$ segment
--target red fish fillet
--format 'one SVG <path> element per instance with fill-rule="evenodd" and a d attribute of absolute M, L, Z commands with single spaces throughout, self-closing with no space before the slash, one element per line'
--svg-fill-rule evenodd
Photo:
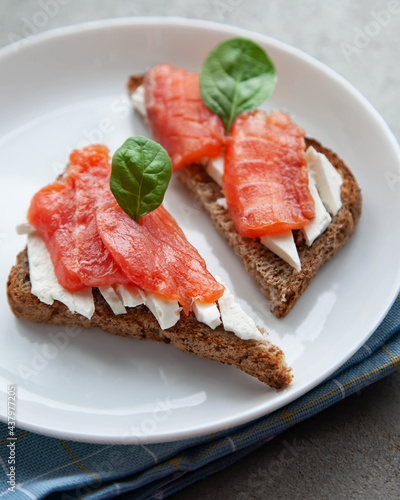
<path fill-rule="evenodd" d="M 243 236 L 252 238 L 269 234 L 279 233 L 303 227 L 314 217 L 314 202 L 309 190 L 304 138 L 305 132 L 294 124 L 286 114 L 273 112 L 269 116 L 263 111 L 257 110 L 252 112 L 241 114 L 235 121 L 226 142 L 226 154 L 223 179 L 223 191 L 226 197 L 229 211 L 239 233 Z"/>
<path fill-rule="evenodd" d="M 113 284 L 133 284 L 116 264 L 98 235 L 95 218 L 95 211 L 113 196 L 108 185 L 111 171 L 108 148 L 101 146 L 91 146 L 81 151 L 74 151 L 70 156 L 70 165 L 65 176 L 60 180 L 40 190 L 33 198 L 28 214 L 28 220 L 36 229 L 45 242 L 50 254 L 58 281 L 65 288 L 71 291 L 78 291 L 88 286 L 93 287 L 107 286 Z"/>
<path fill-rule="evenodd" d="M 68 290 L 77 291 L 87 286 L 96 287 L 117 284 L 130 285 L 134 284 L 148 292 L 158 294 L 172 300 L 178 300 L 188 313 L 193 301 L 213 302 L 222 296 L 224 287 L 217 282 L 207 270 L 205 262 L 194 247 L 190 244 L 172 216 L 162 207 L 141 218 L 140 223 L 133 221 L 118 205 L 109 187 L 111 169 L 108 148 L 95 145 L 70 154 L 70 165 L 65 176 L 60 180 L 40 190 L 33 198 L 27 218 L 44 240 L 49 250 L 59 283 Z"/>
<path fill-rule="evenodd" d="M 68 176 L 63 179 L 41 189 L 32 199 L 28 214 L 28 220 L 36 229 L 45 242 L 54 266 L 56 275 L 60 285 L 69 290 L 76 291 L 83 289 L 84 287 L 79 274 L 79 262 L 76 241 L 76 194 L 73 176 Z"/>
<path fill-rule="evenodd" d="M 155 140 L 161 144 L 170 155 L 174 171 L 181 169 L 206 157 L 215 158 L 220 154 L 222 145 L 224 141 L 224 127 L 221 119 L 207 108 L 202 99 L 199 86 L 199 77 L 197 73 L 191 73 L 167 64 L 160 64 L 149 71 L 146 75 L 144 80 L 146 109 L 148 115 L 149 125 Z"/>
<path fill-rule="evenodd" d="M 207 271 L 205 262 L 194 247 L 189 243 L 173 217 L 166 210 L 162 205 L 154 211 L 142 217 L 138 223 L 131 219 L 115 202 L 97 211 L 97 225 L 100 236 L 117 263 L 134 283 L 148 292 L 158 294 L 170 299 L 179 301 L 186 313 L 190 310 L 193 300 L 213 302 L 222 296 L 224 287 L 215 280 L 211 274 Z"/>
<path fill-rule="evenodd" d="M 75 181 L 77 208 L 76 216 L 77 226 L 76 242 L 80 268 L 79 273 L 82 281 L 86 286 L 95 287 L 107 286 L 113 284 L 131 285 L 132 283 L 120 269 L 106 248 L 97 230 L 96 219 L 96 211 L 113 198 L 109 185 L 111 169 L 108 147 L 100 146 L 93 146 L 80 151 L 74 151 L 70 157 L 70 165 L 80 167 L 81 170 Z"/>

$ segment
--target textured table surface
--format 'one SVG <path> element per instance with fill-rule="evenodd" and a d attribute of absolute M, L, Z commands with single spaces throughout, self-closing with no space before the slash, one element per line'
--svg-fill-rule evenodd
<path fill-rule="evenodd" d="M 332 2 L 308 0 L 293 2 L 289 0 L 190 0 L 184 1 L 140 0 L 86 0 L 0 0 L 0 47 L 32 31 L 40 31 L 91 20 L 115 17 L 148 15 L 177 16 L 215 21 L 235 25 L 269 35 L 300 48 L 334 69 L 359 89 L 381 114 L 400 141 L 400 107 L 398 95 L 400 84 L 400 1 L 392 0 L 358 2 L 342 0 Z M 396 373 L 289 430 L 271 442 L 229 468 L 174 495 L 174 500 L 231 498 L 236 499 L 319 499 L 323 498 L 346 499 L 399 499 L 400 492 L 400 372 Z M 58 1 L 59 8 L 44 17 L 36 13 L 45 11 L 45 6 Z"/>

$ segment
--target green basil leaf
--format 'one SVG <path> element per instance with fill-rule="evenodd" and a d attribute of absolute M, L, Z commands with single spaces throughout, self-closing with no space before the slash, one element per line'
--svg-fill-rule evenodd
<path fill-rule="evenodd" d="M 110 187 L 120 207 L 133 219 L 138 222 L 141 217 L 151 212 L 161 205 L 172 173 L 172 166 L 170 158 L 164 148 L 157 143 L 145 137 L 137 136 L 127 139 L 121 147 L 114 154 L 112 160 L 112 169 L 110 181 Z"/>
<path fill-rule="evenodd" d="M 223 42 L 213 49 L 204 62 L 200 74 L 200 90 L 204 102 L 209 109 L 221 117 L 225 125 L 225 129 L 228 134 L 234 120 L 241 112 L 253 110 L 265 101 L 272 93 L 276 84 L 277 77 L 274 65 L 262 47 L 249 39 L 241 38 L 233 38 Z"/>

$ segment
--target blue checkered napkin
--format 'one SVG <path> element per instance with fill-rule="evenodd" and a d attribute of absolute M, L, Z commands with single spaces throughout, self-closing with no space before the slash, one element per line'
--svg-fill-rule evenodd
<path fill-rule="evenodd" d="M 169 443 L 146 445 L 96 445 L 55 439 L 24 431 L 17 431 L 16 456 L 16 492 L 8 491 L 7 479 L 9 450 L 7 446 L 8 428 L 0 423 L 0 459 L 2 479 L 0 486 L 0 499 L 32 499 L 49 497 L 67 500 L 78 498 L 93 499 L 107 499 L 115 497 L 142 499 L 162 499 L 192 483 L 228 466 L 275 437 L 289 427 L 307 418 L 393 372 L 400 365 L 400 297 L 398 297 L 387 316 L 373 335 L 358 352 L 326 381 L 295 401 L 267 416 L 242 426 L 199 438 Z"/>

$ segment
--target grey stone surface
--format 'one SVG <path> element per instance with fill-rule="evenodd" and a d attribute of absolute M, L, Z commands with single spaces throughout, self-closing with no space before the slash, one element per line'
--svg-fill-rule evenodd
<path fill-rule="evenodd" d="M 0 47 L 35 32 L 85 21 L 114 17 L 148 15 L 175 16 L 203 19 L 231 24 L 266 34 L 298 47 L 330 66 L 359 89 L 381 114 L 399 141 L 400 137 L 399 103 L 400 73 L 400 2 L 396 0 L 372 1 L 337 0 L 333 2 L 305 0 L 295 2 L 288 0 L 169 0 L 117 0 L 0 0 Z M 398 372 L 293 428 L 234 465 L 174 495 L 174 500 L 227 498 L 238 499 L 367 499 L 400 499 L 400 376 Z"/>

